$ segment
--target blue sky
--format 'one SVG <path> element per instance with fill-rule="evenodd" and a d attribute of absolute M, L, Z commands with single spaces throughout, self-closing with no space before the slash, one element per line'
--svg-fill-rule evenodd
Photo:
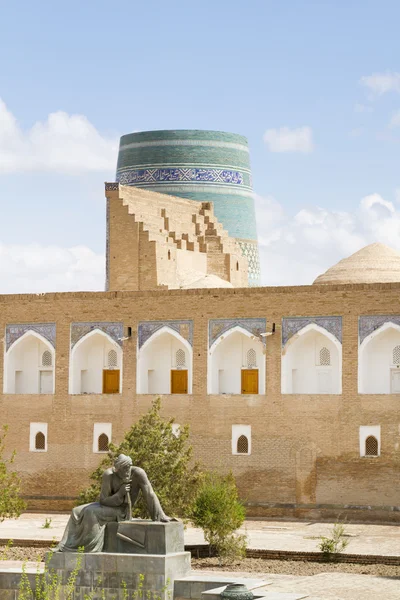
<path fill-rule="evenodd" d="M 102 289 L 105 239 L 104 180 L 113 180 L 119 136 L 130 131 L 166 128 L 198 128 L 226 130 L 243 134 L 249 138 L 255 187 L 264 285 L 310 283 L 322 271 L 346 255 L 375 240 L 382 241 L 400 250 L 400 81 L 399 2 L 392 0 L 249 0 L 203 0 L 199 3 L 150 1 L 146 3 L 101 1 L 33 2 L 18 1 L 0 4 L 2 31 L 0 38 L 0 180 L 2 193 L 3 221 L 0 238 L 1 292 Z"/>

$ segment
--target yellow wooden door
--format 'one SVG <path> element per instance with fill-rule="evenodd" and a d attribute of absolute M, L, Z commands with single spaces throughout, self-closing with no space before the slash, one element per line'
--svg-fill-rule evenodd
<path fill-rule="evenodd" d="M 242 369 L 241 374 L 242 389 L 241 394 L 258 394 L 258 369 Z"/>
<path fill-rule="evenodd" d="M 179 370 L 171 370 L 171 394 L 188 394 L 188 370 Z"/>
<path fill-rule="evenodd" d="M 103 394 L 119 393 L 120 370 L 116 369 L 110 370 L 103 370 Z"/>

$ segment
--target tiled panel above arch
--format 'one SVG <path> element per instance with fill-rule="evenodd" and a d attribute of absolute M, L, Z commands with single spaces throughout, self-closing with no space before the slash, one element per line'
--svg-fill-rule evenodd
<path fill-rule="evenodd" d="M 236 327 L 240 327 L 256 337 L 265 344 L 266 342 L 266 338 L 261 336 L 262 333 L 266 332 L 266 318 L 249 318 L 247 319 L 214 319 L 209 321 L 209 348 L 213 345 L 216 340 L 230 330 Z"/>
<path fill-rule="evenodd" d="M 386 323 L 392 323 L 396 325 L 400 326 L 400 315 L 372 315 L 368 316 L 359 316 L 359 344 L 361 344 L 364 340 L 367 337 Z"/>
<path fill-rule="evenodd" d="M 340 343 L 342 342 L 342 316 L 331 316 L 329 317 L 298 317 L 282 318 L 282 347 L 284 347 L 291 337 L 308 325 L 314 324 L 326 330 L 337 338 Z"/>
<path fill-rule="evenodd" d="M 25 323 L 23 324 L 6 324 L 6 352 L 10 348 L 12 344 L 24 335 L 27 331 L 33 331 L 37 333 L 47 340 L 55 349 L 56 345 L 56 323 Z"/>
<path fill-rule="evenodd" d="M 189 320 L 165 320 L 163 321 L 143 321 L 138 323 L 138 345 L 140 349 L 147 340 L 156 332 L 164 327 L 169 327 L 175 331 L 193 347 L 193 321 Z"/>
<path fill-rule="evenodd" d="M 123 322 L 76 322 L 71 324 L 71 348 L 73 348 L 80 339 L 92 331 L 97 329 L 105 333 L 119 345 L 122 347 L 123 329 Z"/>

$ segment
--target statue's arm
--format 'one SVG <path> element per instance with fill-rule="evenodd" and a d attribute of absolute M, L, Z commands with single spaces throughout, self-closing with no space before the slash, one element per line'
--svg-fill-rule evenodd
<path fill-rule="evenodd" d="M 119 492 L 112 494 L 111 481 L 112 475 L 106 472 L 103 475 L 100 496 L 100 503 L 101 505 L 113 507 L 114 506 L 121 506 L 124 502 L 124 497 L 121 498 Z"/>

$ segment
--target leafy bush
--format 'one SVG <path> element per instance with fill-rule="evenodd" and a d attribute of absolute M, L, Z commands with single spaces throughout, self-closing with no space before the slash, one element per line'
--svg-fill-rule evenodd
<path fill-rule="evenodd" d="M 345 528 L 343 523 L 337 522 L 334 526 L 331 533 L 331 537 L 320 536 L 319 550 L 324 553 L 327 558 L 331 558 L 333 554 L 334 555 L 343 552 L 349 544 L 349 540 L 345 537 L 346 535 Z"/>
<path fill-rule="evenodd" d="M 20 497 L 20 479 L 15 471 L 10 470 L 15 459 L 15 450 L 9 459 L 4 458 L 5 442 L 8 427 L 4 425 L 0 430 L 0 512 L 0 522 L 7 518 L 18 518 L 26 507 L 25 503 Z"/>
<path fill-rule="evenodd" d="M 188 517 L 201 480 L 202 474 L 198 465 L 192 463 L 192 446 L 188 443 L 189 429 L 187 425 L 181 428 L 178 436 L 174 434 L 172 427 L 174 419 L 165 420 L 160 416 L 161 404 L 160 399 L 156 399 L 148 413 L 135 423 L 125 435 L 121 444 L 117 445 L 110 444 L 110 452 L 91 476 L 92 483 L 90 487 L 82 491 L 78 499 L 78 503 L 82 504 L 98 500 L 103 471 L 112 465 L 113 458 L 121 453 L 130 456 L 134 465 L 143 468 L 146 472 L 166 514 L 173 516 Z M 147 509 L 140 498 L 133 511 L 133 516 L 148 517 Z"/>
<path fill-rule="evenodd" d="M 194 525 L 202 529 L 206 540 L 210 545 L 210 550 L 215 550 L 222 560 L 234 559 L 245 555 L 246 547 L 246 536 L 235 534 L 236 530 L 241 526 L 245 518 L 245 510 L 243 505 L 239 500 L 235 479 L 231 473 L 225 476 L 214 473 L 209 473 L 205 477 L 195 502 L 191 517 Z"/>

